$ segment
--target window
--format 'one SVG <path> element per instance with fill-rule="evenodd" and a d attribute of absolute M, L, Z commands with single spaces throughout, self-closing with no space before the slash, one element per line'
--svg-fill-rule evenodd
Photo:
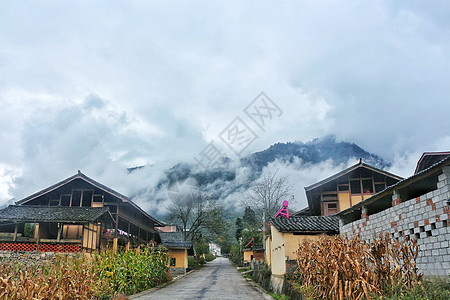
<path fill-rule="evenodd" d="M 363 185 L 363 193 L 373 193 L 373 186 L 372 181 L 371 179 L 367 179 L 362 181 Z"/>
<path fill-rule="evenodd" d="M 61 206 L 70 206 L 70 195 L 63 195 L 61 199 Z"/>
<path fill-rule="evenodd" d="M 376 193 L 380 192 L 385 189 L 385 183 L 376 183 L 375 186 L 375 191 Z"/>
<path fill-rule="evenodd" d="M 172 267 L 176 266 L 176 258 L 170 258 L 170 266 L 172 266 Z"/>
<path fill-rule="evenodd" d="M 330 215 L 334 214 L 338 212 L 338 207 L 337 202 L 324 202 L 324 215 Z"/>
<path fill-rule="evenodd" d="M 339 190 L 340 192 L 344 191 L 348 191 L 349 189 L 349 185 L 347 184 L 340 184 L 339 186 Z"/>
<path fill-rule="evenodd" d="M 361 185 L 359 180 L 353 180 L 350 182 L 351 188 L 351 194 L 361 194 Z"/>

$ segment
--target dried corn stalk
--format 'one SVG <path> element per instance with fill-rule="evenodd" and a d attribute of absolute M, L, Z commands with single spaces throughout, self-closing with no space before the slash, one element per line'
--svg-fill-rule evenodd
<path fill-rule="evenodd" d="M 376 295 L 380 295 L 383 286 L 390 284 L 401 282 L 407 285 L 411 285 L 421 280 L 421 275 L 417 273 L 416 262 L 419 251 L 416 240 L 400 242 L 394 239 L 390 239 L 388 235 L 379 235 L 371 244 L 363 241 L 357 236 L 351 238 L 338 236 L 333 239 L 323 237 L 317 241 L 304 240 L 297 251 L 297 266 L 296 277 L 300 284 L 306 287 L 311 297 L 323 299 L 369 299 Z"/>

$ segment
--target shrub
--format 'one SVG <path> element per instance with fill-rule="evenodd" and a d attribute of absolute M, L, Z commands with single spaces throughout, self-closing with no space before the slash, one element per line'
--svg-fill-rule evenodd
<path fill-rule="evenodd" d="M 216 257 L 213 255 L 209 253 L 207 253 L 205 258 L 207 262 L 213 261 Z"/>
<path fill-rule="evenodd" d="M 188 267 L 191 269 L 195 269 L 205 264 L 206 261 L 205 260 L 203 257 L 197 258 L 199 257 L 195 257 L 193 258 L 189 258 L 188 261 Z"/>
<path fill-rule="evenodd" d="M 148 248 L 140 251 L 132 251 L 115 253 L 107 252 L 96 255 L 91 259 L 87 259 L 82 256 L 73 258 L 67 257 L 58 257 L 54 263 L 31 266 L 0 264 L 0 299 L 10 299 L 14 300 L 25 299 L 81 299 L 110 298 L 118 294 L 132 294 L 155 286 L 167 280 L 168 260 L 169 256 L 164 249 L 154 249 Z"/>
<path fill-rule="evenodd" d="M 106 280 L 113 291 L 127 295 L 136 293 L 156 286 L 168 280 L 167 277 L 169 254 L 162 248 L 153 249 L 149 247 L 141 250 L 133 250 L 122 252 L 118 252 L 114 254 L 108 251 L 100 254 L 95 257 L 95 263 L 99 269 L 100 273 L 100 278 Z"/>

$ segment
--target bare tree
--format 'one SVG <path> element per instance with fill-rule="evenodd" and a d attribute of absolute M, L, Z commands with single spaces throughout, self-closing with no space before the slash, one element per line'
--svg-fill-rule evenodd
<path fill-rule="evenodd" d="M 273 173 L 269 173 L 265 175 L 256 183 L 252 189 L 252 193 L 249 195 L 243 201 L 246 206 L 250 206 L 257 214 L 260 219 L 264 214 L 267 221 L 271 216 L 273 217 L 282 206 L 282 202 L 290 197 L 293 186 L 288 181 L 287 177 L 276 177 L 277 172 Z"/>
<path fill-rule="evenodd" d="M 189 240 L 196 241 L 201 237 L 203 233 L 214 234 L 218 235 L 225 231 L 226 226 L 222 214 L 223 210 L 218 204 L 218 203 L 205 194 L 200 192 L 191 192 L 190 195 L 183 198 L 173 199 L 169 207 L 168 220 L 182 226 L 185 240 Z"/>

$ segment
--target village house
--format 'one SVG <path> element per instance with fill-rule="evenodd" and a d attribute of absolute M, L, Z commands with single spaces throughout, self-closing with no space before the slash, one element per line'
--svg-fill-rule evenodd
<path fill-rule="evenodd" d="M 255 244 L 254 242 L 254 238 L 252 238 L 246 245 L 243 250 L 243 257 L 244 265 L 246 265 L 250 263 L 253 259 L 257 261 L 263 261 L 265 260 L 264 249 L 263 245 Z"/>
<path fill-rule="evenodd" d="M 358 163 L 342 171 L 309 186 L 305 187 L 305 190 L 308 202 L 308 213 L 315 216 L 322 215 L 326 216 L 331 215 L 348 208 L 366 199 L 403 179 L 402 177 L 387 172 L 364 163 L 360 160 Z M 305 213 L 300 211 L 299 214 Z"/>
<path fill-rule="evenodd" d="M 296 263 L 296 252 L 301 242 L 306 239 L 316 240 L 323 236 L 330 236 L 339 234 L 339 222 L 337 218 L 332 216 L 301 216 L 299 217 L 278 217 L 271 220 L 270 225 L 270 235 L 266 240 L 266 256 L 265 258 L 266 264 L 270 266 L 272 274 L 280 277 L 295 270 Z"/>
<path fill-rule="evenodd" d="M 366 241 L 371 241 L 374 236 L 387 233 L 394 239 L 416 239 L 420 250 L 417 262 L 417 269 L 426 276 L 450 276 L 450 221 L 450 152 L 439 152 L 435 153 L 424 153 L 418 163 L 415 174 L 386 188 L 369 198 L 341 211 L 337 215 L 340 220 L 340 233 L 349 235 L 358 234 Z"/>
<path fill-rule="evenodd" d="M 0 210 L 0 251 L 7 251 L 72 252 L 91 252 L 109 247 L 115 251 L 120 243 L 124 245 L 147 243 L 154 239 L 154 227 L 164 225 L 149 215 L 127 197 L 100 183 L 90 178 L 78 171 L 78 173 L 41 191 L 27 197 L 4 209 Z"/>
<path fill-rule="evenodd" d="M 157 234 L 160 239 L 161 245 L 167 248 L 170 257 L 169 266 L 169 271 L 170 275 L 174 275 L 185 274 L 188 267 L 188 256 L 194 255 L 193 245 L 191 241 L 185 241 L 184 238 L 183 232 L 179 231 L 173 232 L 158 232 Z"/>
<path fill-rule="evenodd" d="M 221 247 L 217 244 L 213 243 L 209 243 L 208 245 L 210 253 L 216 257 L 219 257 L 221 254 Z"/>

